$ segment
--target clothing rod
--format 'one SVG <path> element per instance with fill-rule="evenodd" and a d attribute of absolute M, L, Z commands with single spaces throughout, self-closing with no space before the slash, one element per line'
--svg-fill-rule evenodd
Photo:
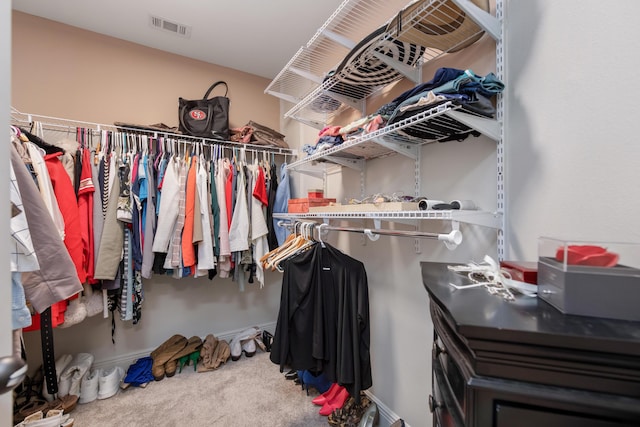
<path fill-rule="evenodd" d="M 178 140 L 194 144 L 200 143 L 206 146 L 222 145 L 228 147 L 244 148 L 255 151 L 266 151 L 270 153 L 291 156 L 297 156 L 297 150 L 271 146 L 240 143 L 231 141 L 214 139 L 174 133 L 161 130 L 143 129 L 81 121 L 27 113 L 23 113 L 12 107 L 11 112 L 11 122 L 29 126 L 35 122 L 39 122 L 46 127 L 58 127 L 75 132 L 75 128 L 88 128 L 90 131 L 98 133 L 102 130 L 108 130 L 114 132 L 127 132 L 141 134 L 145 134 L 156 138 L 160 136 Z M 58 121 L 63 123 L 50 123 L 45 120 L 54 121 Z"/>
<path fill-rule="evenodd" d="M 460 244 L 462 240 L 462 233 L 458 230 L 454 230 L 447 234 L 413 231 L 407 231 L 384 229 L 373 229 L 348 227 L 332 226 L 324 224 L 317 225 L 319 232 L 323 230 L 342 231 L 358 233 L 363 233 L 370 237 L 377 235 L 384 235 L 400 237 L 422 238 L 429 239 L 433 239 L 452 243 L 456 245 Z"/>
<path fill-rule="evenodd" d="M 443 241 L 450 249 L 458 245 L 462 242 L 462 233 L 458 230 L 453 230 L 448 234 L 413 231 L 408 231 L 384 229 L 375 228 L 375 229 L 334 226 L 324 223 L 322 224 L 316 224 L 315 227 L 321 234 L 324 230 L 331 231 L 341 231 L 357 233 L 363 233 L 372 240 L 377 240 L 380 235 L 384 235 L 402 237 L 433 239 Z M 279 221 L 277 225 L 292 227 L 296 223 L 305 224 L 301 221 L 288 222 Z"/>

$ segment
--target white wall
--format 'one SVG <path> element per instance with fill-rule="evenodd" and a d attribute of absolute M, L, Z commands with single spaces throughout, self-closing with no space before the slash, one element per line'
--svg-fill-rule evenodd
<path fill-rule="evenodd" d="M 630 0 L 615 1 L 615 7 L 593 0 L 538 0 L 516 1 L 505 0 L 505 94 L 506 228 L 508 240 L 504 258 L 536 261 L 539 236 L 554 236 L 577 240 L 640 242 L 640 144 L 636 143 L 637 104 L 640 82 L 634 75 L 640 64 L 640 30 L 634 22 L 640 11 L 640 3 Z M 421 241 L 422 254 L 416 254 L 413 239 L 385 237 L 362 246 L 362 238 L 351 235 L 330 236 L 330 241 L 366 265 L 369 280 L 372 335 L 373 393 L 413 427 L 432 425 L 426 402 L 431 391 L 430 354 L 432 339 L 427 297 L 420 281 L 419 262 L 424 260 L 465 262 L 481 259 L 484 254 L 495 254 L 497 245 L 495 233 L 483 227 L 463 226 L 464 242 L 454 253 L 434 242 Z M 422 193 L 430 197 L 459 197 L 476 199 L 482 208 L 489 210 L 496 205 L 496 182 L 495 143 L 483 137 L 474 140 L 426 146 L 422 150 Z M 413 161 L 397 156 L 368 162 L 366 173 L 366 193 L 402 189 L 411 195 Z M 460 52 L 461 57 L 440 60 L 426 68 L 422 80 L 428 80 L 437 66 L 470 67 L 480 74 L 492 70 L 492 56 L 478 58 L 478 45 Z M 342 174 L 332 175 L 327 186 L 331 197 L 345 198 L 359 196 L 359 174 L 344 169 Z M 424 231 L 446 230 L 448 225 L 429 222 L 421 225 Z M 303 191 L 314 185 L 308 177 L 300 177 L 297 183 Z"/>
<path fill-rule="evenodd" d="M 639 107 L 636 99 L 640 91 L 640 79 L 635 78 L 640 61 L 640 30 L 636 21 L 640 8 L 640 3 L 633 0 L 606 2 L 592 0 L 538 1 L 509 1 L 507 11 L 507 69 L 509 81 L 506 126 L 508 205 L 507 225 L 510 236 L 509 255 L 515 259 L 535 259 L 537 255 L 537 237 L 550 236 L 582 240 L 640 242 L 640 227 L 638 221 L 640 210 L 640 147 L 637 128 Z"/>

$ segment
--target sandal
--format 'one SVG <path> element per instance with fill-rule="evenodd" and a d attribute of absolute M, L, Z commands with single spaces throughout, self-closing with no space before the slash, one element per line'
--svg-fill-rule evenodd
<path fill-rule="evenodd" d="M 18 422 L 22 421 L 29 416 L 37 412 L 41 411 L 43 412 L 49 410 L 49 403 L 44 399 L 40 398 L 36 398 L 31 400 L 19 409 L 17 413 Z"/>

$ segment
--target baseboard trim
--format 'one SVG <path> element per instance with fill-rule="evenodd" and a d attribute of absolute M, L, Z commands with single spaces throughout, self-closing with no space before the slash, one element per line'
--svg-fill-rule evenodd
<path fill-rule="evenodd" d="M 365 392 L 370 399 L 375 402 L 378 407 L 379 414 L 380 418 L 379 426 L 389 426 L 399 419 L 401 418 L 374 395 L 374 394 L 367 390 Z M 405 427 L 411 427 L 405 420 Z"/>
<path fill-rule="evenodd" d="M 126 371 L 131 364 L 135 363 L 135 361 L 141 358 L 149 356 L 155 347 L 148 349 L 115 356 L 115 357 L 93 362 L 92 369 L 104 369 L 115 366 L 120 366 Z M 222 339 L 229 341 L 240 332 L 247 328 L 241 328 L 236 330 L 226 331 L 216 335 L 217 339 Z M 266 330 L 272 333 L 275 331 L 276 321 L 267 323 L 255 325 L 262 330 Z"/>

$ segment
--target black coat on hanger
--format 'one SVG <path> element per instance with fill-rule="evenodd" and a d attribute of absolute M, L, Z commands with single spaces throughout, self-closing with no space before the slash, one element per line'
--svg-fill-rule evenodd
<path fill-rule="evenodd" d="M 20 128 L 20 130 L 29 140 L 31 142 L 35 144 L 44 150 L 46 154 L 62 153 L 66 152 L 62 148 L 52 145 L 48 143 L 41 138 L 24 129 L 25 128 Z"/>

